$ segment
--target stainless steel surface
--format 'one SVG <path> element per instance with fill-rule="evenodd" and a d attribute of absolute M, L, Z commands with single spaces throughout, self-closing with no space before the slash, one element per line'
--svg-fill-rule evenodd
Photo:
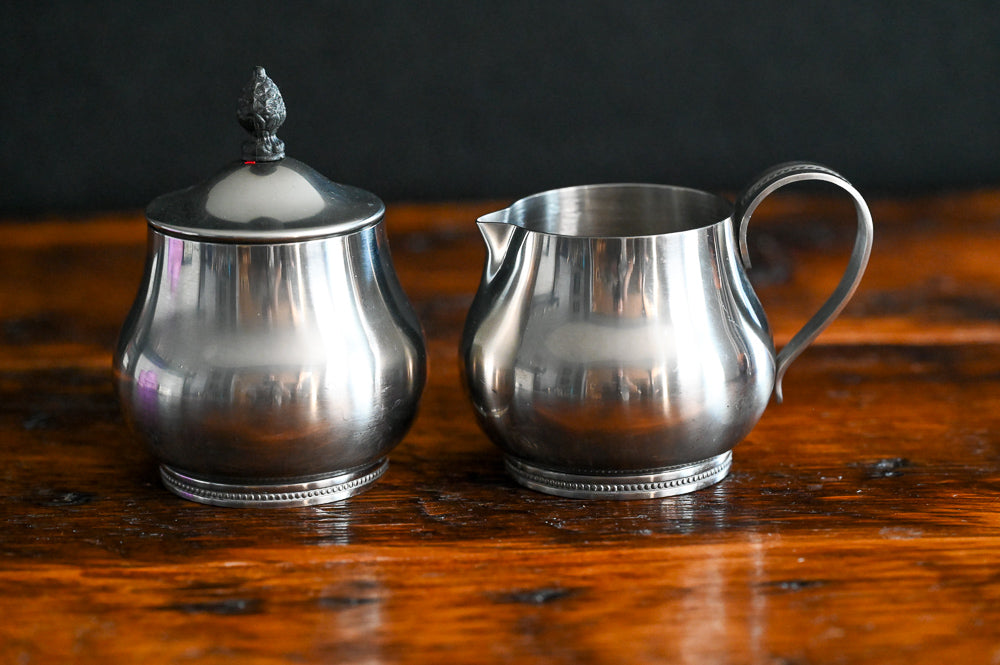
<path fill-rule="evenodd" d="M 180 496 L 205 503 L 232 506 L 308 505 L 341 499 L 361 491 L 386 470 L 386 456 L 412 424 L 426 376 L 426 357 L 420 325 L 396 278 L 384 230 L 382 201 L 364 190 L 333 183 L 306 165 L 278 155 L 277 124 L 268 112 L 284 116 L 284 105 L 273 84 L 259 67 L 240 112 L 274 160 L 263 164 L 235 163 L 201 185 L 160 197 L 146 209 L 149 222 L 147 266 L 137 297 L 123 327 L 114 358 L 115 381 L 126 419 L 159 461 L 165 485 Z"/>
<path fill-rule="evenodd" d="M 383 218 L 385 208 L 381 200 L 365 190 L 332 182 L 309 166 L 292 158 L 286 158 L 276 162 L 249 164 L 242 161 L 230 163 L 206 181 L 192 187 L 160 196 L 150 203 L 146 210 L 147 219 L 152 226 L 168 234 L 196 239 L 248 243 L 277 243 L 350 233 L 371 225 Z"/>
<path fill-rule="evenodd" d="M 307 483 L 366 467 L 383 458 L 400 441 L 414 419 L 425 376 L 425 351 L 419 324 L 395 277 L 381 223 L 353 234 L 278 245 L 246 245 L 211 243 L 171 237 L 151 228 L 146 274 L 135 304 L 124 325 L 115 357 L 115 378 L 126 419 L 160 462 L 197 480 L 251 488 L 260 485 Z"/>
<path fill-rule="evenodd" d="M 780 351 L 777 357 L 777 365 L 774 391 L 778 403 L 782 401 L 782 379 L 790 364 L 841 312 L 859 285 L 869 260 L 873 242 L 873 221 L 869 208 L 861 195 L 843 176 L 825 167 L 805 162 L 791 162 L 773 167 L 759 176 L 737 201 L 733 219 L 738 221 L 741 259 L 748 270 L 751 266 L 746 239 L 748 223 L 753 213 L 766 196 L 780 188 L 792 183 L 807 180 L 819 180 L 837 185 L 852 197 L 856 210 L 858 227 L 852 252 L 845 273 L 832 294 L 820 308 Z"/>
<path fill-rule="evenodd" d="M 160 473 L 163 484 L 176 494 L 192 501 L 214 505 L 238 507 L 252 506 L 267 507 L 292 507 L 323 504 L 344 499 L 364 491 L 373 482 L 384 474 L 389 464 L 388 459 L 383 458 L 371 465 L 345 473 L 289 483 L 275 483 L 252 485 L 215 482 L 189 476 L 166 465 L 161 465 Z"/>
<path fill-rule="evenodd" d="M 518 482 L 532 489 L 551 494 L 571 498 L 651 499 L 688 493 L 714 484 L 725 478 L 731 468 L 732 452 L 728 451 L 717 456 L 699 462 L 660 469 L 651 472 L 611 475 L 596 477 L 592 474 L 576 474 L 550 470 L 512 457 L 506 458 L 506 468 Z"/>
<path fill-rule="evenodd" d="M 750 432 L 764 411 L 776 381 L 775 351 L 766 318 L 742 268 L 733 229 L 731 204 L 706 192 L 658 185 L 619 184 L 569 188 L 537 194 L 478 221 L 488 248 L 483 278 L 467 319 L 460 350 L 464 379 L 481 426 L 508 457 L 508 468 L 522 484 L 548 493 L 585 498 L 641 498 L 689 491 L 722 479 L 728 470 L 729 451 Z M 847 282 L 856 285 L 871 245 L 870 215 L 859 196 L 859 239 Z M 749 189 L 752 206 L 743 209 L 748 217 L 763 195 L 789 181 L 784 167 L 767 173 Z M 795 176 L 831 178 L 826 168 L 807 173 L 800 164 Z M 664 480 L 673 484 L 661 487 L 640 487 Z"/>

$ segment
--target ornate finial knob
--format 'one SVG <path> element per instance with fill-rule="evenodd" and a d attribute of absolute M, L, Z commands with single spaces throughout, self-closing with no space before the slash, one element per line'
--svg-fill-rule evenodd
<path fill-rule="evenodd" d="M 254 138 L 243 143 L 243 160 L 248 161 L 276 161 L 284 158 L 284 142 L 276 137 L 275 133 L 286 118 L 286 108 L 278 88 L 267 75 L 263 67 L 257 66 L 254 71 L 253 78 L 244 88 L 238 104 L 238 117 L 241 124 Z"/>

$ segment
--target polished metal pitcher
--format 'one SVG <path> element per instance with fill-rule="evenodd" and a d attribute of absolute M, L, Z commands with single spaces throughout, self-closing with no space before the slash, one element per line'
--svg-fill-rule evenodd
<path fill-rule="evenodd" d="M 370 192 L 333 182 L 299 161 L 285 157 L 283 142 L 274 135 L 285 116 L 285 105 L 271 79 L 258 67 L 240 102 L 240 120 L 254 136 L 243 146 L 243 156 L 200 185 L 161 196 L 148 205 L 148 258 L 136 301 L 123 326 L 114 357 L 115 383 L 127 422 L 160 463 L 162 481 L 174 493 L 193 501 L 226 506 L 303 506 L 339 500 L 363 491 L 387 469 L 387 453 L 400 441 L 414 419 L 426 375 L 426 354 L 420 325 L 395 275 L 384 228 L 384 204 Z"/>
<path fill-rule="evenodd" d="M 460 349 L 463 377 L 481 427 L 505 453 L 507 469 L 523 485 L 546 493 L 579 498 L 650 498 L 686 493 L 718 482 L 729 472 L 733 447 L 753 429 L 773 393 L 781 401 L 781 380 L 793 359 L 839 314 L 858 285 L 869 258 L 873 236 L 871 212 L 859 192 L 838 173 L 816 164 L 790 163 L 774 167 L 756 179 L 734 206 L 721 197 L 695 190 L 662 185 L 618 184 L 573 187 L 536 194 L 477 220 L 488 249 L 484 273 L 467 318 Z M 777 355 L 763 309 L 747 280 L 746 224 L 761 201 L 776 189 L 803 179 L 837 184 L 853 198 L 859 225 L 852 254 L 843 279 L 822 307 Z"/>

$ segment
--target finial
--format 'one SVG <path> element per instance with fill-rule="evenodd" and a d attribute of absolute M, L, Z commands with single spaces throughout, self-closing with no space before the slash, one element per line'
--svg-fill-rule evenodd
<path fill-rule="evenodd" d="M 243 142 L 243 160 L 249 162 L 266 162 L 284 159 L 284 142 L 276 137 L 275 133 L 286 118 L 286 108 L 278 88 L 267 75 L 263 67 L 257 66 L 251 80 L 244 88 L 238 104 L 238 116 L 241 126 L 253 135 L 253 139 Z"/>

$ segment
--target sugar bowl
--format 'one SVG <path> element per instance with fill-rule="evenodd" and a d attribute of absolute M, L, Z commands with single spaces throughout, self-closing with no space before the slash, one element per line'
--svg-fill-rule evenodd
<path fill-rule="evenodd" d="M 286 154 L 275 132 L 285 117 L 284 101 L 263 68 L 257 67 L 239 102 L 239 121 L 253 135 L 243 146 L 242 158 L 227 165 L 204 183 L 156 198 L 146 209 L 148 228 L 147 262 L 136 300 L 122 328 L 113 361 L 115 385 L 128 424 L 158 460 L 163 483 L 176 494 L 193 501 L 224 506 L 304 506 L 339 500 L 361 492 L 386 471 L 389 453 L 413 423 L 426 377 L 426 353 L 420 325 L 397 279 L 386 238 L 383 201 L 367 191 L 333 182 Z"/>

